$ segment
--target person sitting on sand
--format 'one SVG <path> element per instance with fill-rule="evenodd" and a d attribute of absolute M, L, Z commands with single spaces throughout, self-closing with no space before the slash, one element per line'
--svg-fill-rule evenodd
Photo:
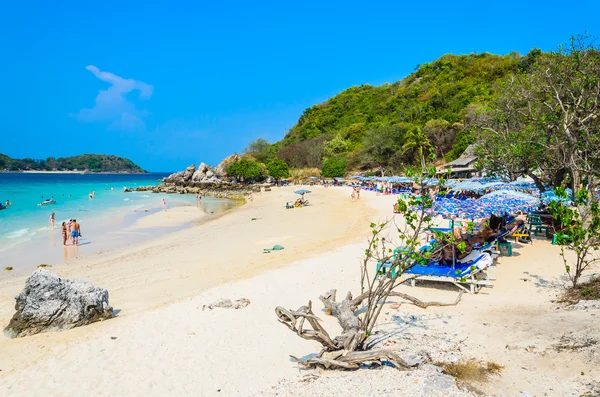
<path fill-rule="evenodd" d="M 80 235 L 81 236 L 80 230 L 80 226 L 77 222 L 76 219 L 73 219 L 72 225 L 72 229 L 71 233 L 73 241 L 73 245 L 78 245 L 79 239 Z"/>

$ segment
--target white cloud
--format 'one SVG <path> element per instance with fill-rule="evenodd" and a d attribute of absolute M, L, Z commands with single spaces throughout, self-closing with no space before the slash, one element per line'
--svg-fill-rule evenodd
<path fill-rule="evenodd" d="M 110 84 L 108 89 L 100 91 L 96 97 L 94 107 L 81 109 L 74 117 L 83 122 L 109 122 L 111 128 L 122 129 L 132 129 L 143 128 L 145 125 L 143 118 L 148 112 L 136 109 L 134 102 L 126 97 L 128 94 L 134 91 L 139 91 L 139 99 L 149 99 L 153 92 L 153 86 L 143 82 L 131 79 L 125 79 L 112 73 L 99 70 L 96 66 L 90 65 L 85 68 L 93 73 L 97 78 Z"/>

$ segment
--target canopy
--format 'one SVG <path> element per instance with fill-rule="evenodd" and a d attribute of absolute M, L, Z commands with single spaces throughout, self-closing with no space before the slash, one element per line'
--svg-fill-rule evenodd
<path fill-rule="evenodd" d="M 507 212 L 509 213 L 522 212 L 528 213 L 535 211 L 539 203 L 539 199 L 531 195 L 511 190 L 499 190 L 485 195 L 475 201 L 476 205 L 481 208 L 490 215 L 501 215 Z"/>
<path fill-rule="evenodd" d="M 311 193 L 311 191 L 309 190 L 303 189 L 301 189 L 294 192 L 297 194 L 303 195 L 307 193 Z"/>

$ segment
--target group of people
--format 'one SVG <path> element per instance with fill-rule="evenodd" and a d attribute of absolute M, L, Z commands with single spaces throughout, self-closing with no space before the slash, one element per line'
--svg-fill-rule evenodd
<path fill-rule="evenodd" d="M 68 241 L 73 245 L 79 246 L 79 237 L 81 237 L 81 228 L 79 223 L 75 219 L 71 219 L 66 222 L 62 222 L 61 229 L 62 238 L 63 242 L 63 246 L 66 246 Z M 52 212 L 49 219 L 50 228 L 54 228 L 55 224 L 55 212 Z"/>
<path fill-rule="evenodd" d="M 79 223 L 75 219 L 71 219 L 67 222 L 62 222 L 61 230 L 63 242 L 63 246 L 66 246 L 69 240 L 72 245 L 79 246 L 79 237 L 81 237 L 81 228 Z"/>
<path fill-rule="evenodd" d="M 430 258 L 433 260 L 438 260 L 442 263 L 448 264 L 452 264 L 453 260 L 458 260 L 462 259 L 471 253 L 476 247 L 492 242 L 499 237 L 499 235 L 512 232 L 524 224 L 524 220 L 516 219 L 510 215 L 506 214 L 502 216 L 494 215 L 474 226 L 472 231 L 468 230 L 467 226 L 457 227 L 452 230 L 452 237 L 443 238 L 437 245 L 438 249 L 432 253 Z"/>

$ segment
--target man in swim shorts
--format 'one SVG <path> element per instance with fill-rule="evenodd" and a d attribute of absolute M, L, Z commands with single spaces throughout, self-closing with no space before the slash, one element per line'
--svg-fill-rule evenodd
<path fill-rule="evenodd" d="M 74 218 L 71 227 L 71 235 L 73 240 L 72 244 L 74 245 L 78 245 L 80 233 L 80 226 Z"/>

